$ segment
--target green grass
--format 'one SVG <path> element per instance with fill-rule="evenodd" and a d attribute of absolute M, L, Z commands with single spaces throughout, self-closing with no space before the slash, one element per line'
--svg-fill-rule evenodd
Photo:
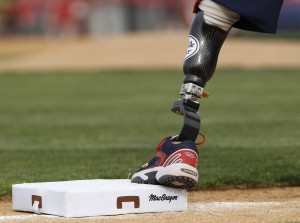
<path fill-rule="evenodd" d="M 29 73 L 2 73 L 0 77 L 0 195 L 11 194 L 11 185 L 15 183 L 83 179 L 108 178 L 126 178 L 155 153 L 154 149 L 162 137 L 178 133 L 182 125 L 182 117 L 172 114 L 169 110 L 174 100 L 179 98 L 178 92 L 182 82 L 182 73 L 176 70 L 149 71 L 121 71 Z M 300 109 L 299 96 L 300 70 L 219 70 L 206 87 L 211 93 L 211 98 L 201 100 L 202 132 L 207 136 L 207 142 L 200 150 L 200 159 L 199 163 L 200 179 L 199 188 L 231 186 L 236 187 L 245 186 L 300 185 Z"/>

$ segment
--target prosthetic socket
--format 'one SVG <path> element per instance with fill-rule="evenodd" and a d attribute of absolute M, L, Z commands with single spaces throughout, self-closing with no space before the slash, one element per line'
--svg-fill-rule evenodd
<path fill-rule="evenodd" d="M 216 66 L 219 53 L 223 43 L 227 36 L 228 32 L 214 26 L 206 24 L 204 21 L 204 16 L 202 11 L 199 11 L 195 16 L 190 29 L 188 46 L 183 67 L 184 75 L 184 79 L 180 94 L 182 95 L 183 99 L 174 102 L 172 109 L 175 113 L 184 116 L 184 125 L 177 139 L 179 141 L 190 140 L 195 141 L 198 135 L 200 128 L 200 116 L 198 112 L 200 105 L 196 99 L 208 96 L 208 92 L 204 90 L 205 85 L 211 78 L 214 72 Z"/>

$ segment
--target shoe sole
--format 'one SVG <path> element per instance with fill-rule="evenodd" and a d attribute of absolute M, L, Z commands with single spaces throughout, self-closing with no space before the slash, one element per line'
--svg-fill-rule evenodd
<path fill-rule="evenodd" d="M 157 180 L 160 184 L 176 188 L 187 189 L 193 188 L 197 184 L 198 180 L 198 170 L 190 165 L 180 163 L 178 164 L 173 164 L 166 167 L 159 168 L 157 172 L 156 177 Z"/>
<path fill-rule="evenodd" d="M 160 167 L 154 167 L 156 168 L 147 169 L 136 173 L 132 176 L 131 183 L 146 184 L 153 184 L 158 185 L 159 183 L 156 178 L 156 176 L 157 172 Z"/>

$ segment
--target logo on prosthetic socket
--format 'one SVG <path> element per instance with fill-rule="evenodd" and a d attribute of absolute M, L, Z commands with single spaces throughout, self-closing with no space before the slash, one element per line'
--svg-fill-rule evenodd
<path fill-rule="evenodd" d="M 185 56 L 185 60 L 186 60 L 190 58 L 196 54 L 198 52 L 199 48 L 199 42 L 194 36 L 190 35 L 189 36 L 189 41 L 187 51 Z"/>

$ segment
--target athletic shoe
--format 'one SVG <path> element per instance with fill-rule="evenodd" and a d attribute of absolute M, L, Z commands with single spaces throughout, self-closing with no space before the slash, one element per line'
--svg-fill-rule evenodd
<path fill-rule="evenodd" d="M 163 139 L 157 147 L 157 152 L 151 160 L 147 163 L 142 166 L 132 177 L 131 181 L 132 183 L 155 184 L 159 184 L 177 188 L 182 188 L 186 189 L 194 187 L 198 181 L 198 173 L 197 169 L 198 159 L 198 150 L 194 141 L 181 141 L 183 142 L 176 141 L 177 136 L 174 137 L 167 137 Z M 203 138 L 203 142 L 196 144 L 199 145 L 205 143 L 205 137 L 201 134 Z"/>

